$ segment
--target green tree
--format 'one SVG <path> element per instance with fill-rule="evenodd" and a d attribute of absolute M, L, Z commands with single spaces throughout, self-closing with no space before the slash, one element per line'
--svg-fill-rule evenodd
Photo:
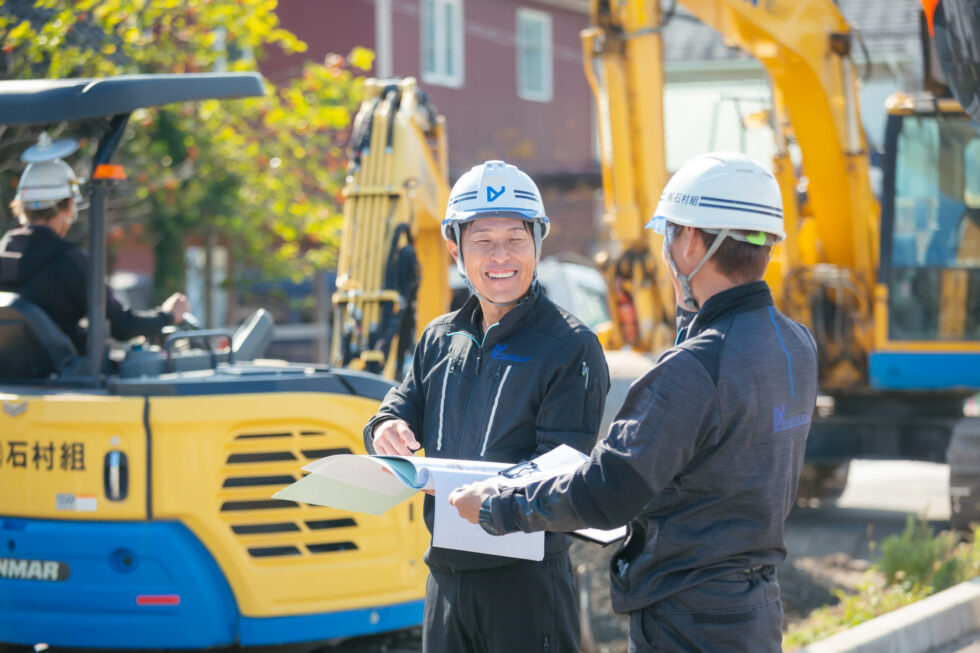
<path fill-rule="evenodd" d="M 360 98 L 363 75 L 372 65 L 373 53 L 360 47 L 345 57 L 330 55 L 323 63 L 307 62 L 298 76 L 278 85 L 268 82 L 266 97 L 222 102 L 210 101 L 135 112 L 117 160 L 126 165 L 130 178 L 110 205 L 111 234 L 140 233 L 154 248 L 157 259 L 156 291 L 160 296 L 182 287 L 184 248 L 190 240 L 209 242 L 216 237 L 229 246 L 236 258 L 271 274 L 301 277 L 330 264 L 334 259 L 340 224 L 340 192 L 343 182 L 343 143 Z M 305 51 L 306 45 L 278 24 L 275 0 L 8 0 L 0 3 L 0 78 L 100 77 L 119 74 L 254 70 L 274 47 L 290 53 Z M 17 171 L 16 158 L 30 139 L 20 130 L 0 130 L 0 170 Z M 48 126 L 55 135 L 66 126 Z"/>

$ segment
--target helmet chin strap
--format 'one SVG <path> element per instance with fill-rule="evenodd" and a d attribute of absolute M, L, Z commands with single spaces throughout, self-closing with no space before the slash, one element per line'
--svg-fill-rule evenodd
<path fill-rule="evenodd" d="M 717 234 L 715 239 L 701 260 L 689 274 L 685 275 L 680 274 L 672 257 L 669 246 L 670 236 L 665 237 L 663 246 L 667 261 L 674 275 L 677 279 L 681 287 L 685 309 L 692 311 L 698 311 L 700 307 L 694 296 L 690 285 L 690 281 L 694 276 L 717 250 L 725 239 L 729 236 L 730 230 L 726 229 L 722 229 Z"/>
<path fill-rule="evenodd" d="M 464 276 L 465 282 L 471 293 L 475 295 L 480 301 L 496 306 L 510 306 L 518 303 L 523 297 L 511 301 L 503 302 L 497 302 L 489 299 L 480 294 L 472 283 L 469 278 Z"/>
<path fill-rule="evenodd" d="M 464 280 L 470 292 L 474 295 L 481 301 L 496 306 L 509 306 L 517 304 L 523 300 L 527 293 L 514 300 L 503 302 L 497 302 L 485 297 L 478 292 L 466 273 L 463 259 L 461 235 L 461 231 L 458 223 L 453 223 L 452 226 L 455 234 L 457 246 L 456 266 L 459 273 Z M 535 266 L 529 290 L 537 283 L 537 258 L 540 248 L 542 239 L 540 223 L 534 222 L 532 227 L 535 245 Z"/>
<path fill-rule="evenodd" d="M 468 278 L 464 277 L 464 279 L 470 291 L 481 301 L 496 306 L 511 306 L 521 303 L 527 296 L 527 292 L 515 300 L 504 302 L 496 302 L 485 297 L 478 292 Z M 537 282 L 537 274 L 535 273 L 530 284 L 529 291 Z"/>

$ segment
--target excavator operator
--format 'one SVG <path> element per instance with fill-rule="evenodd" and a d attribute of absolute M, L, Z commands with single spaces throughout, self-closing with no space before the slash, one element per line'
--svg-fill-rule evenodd
<path fill-rule="evenodd" d="M 82 197 L 79 189 L 81 181 L 62 158 L 77 149 L 78 143 L 70 139 L 51 140 L 43 134 L 37 145 L 28 149 L 21 158 L 29 163 L 21 176 L 16 195 L 10 206 L 21 225 L 6 233 L 0 241 L 0 291 L 13 292 L 43 309 L 70 339 L 80 354 L 86 350 L 86 331 L 80 324 L 87 308 L 87 253 L 64 238 L 77 216 Z M 125 306 L 107 286 L 107 316 L 110 322 L 112 338 L 125 341 L 137 336 L 158 334 L 163 326 L 181 323 L 190 306 L 182 293 L 174 293 L 157 310 L 135 311 Z"/>

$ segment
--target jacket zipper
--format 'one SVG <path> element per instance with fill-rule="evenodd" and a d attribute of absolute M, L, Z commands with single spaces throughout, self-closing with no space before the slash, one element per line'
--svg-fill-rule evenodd
<path fill-rule="evenodd" d="M 439 415 L 439 426 L 436 449 L 441 451 L 442 447 L 446 397 L 447 391 L 448 379 L 454 368 L 455 363 L 455 359 L 451 359 L 447 367 L 443 379 Z"/>
<path fill-rule="evenodd" d="M 463 440 L 462 434 L 466 432 L 465 428 L 469 413 L 469 407 L 473 394 L 474 389 L 478 382 L 481 366 L 483 346 L 489 333 L 493 328 L 498 326 L 499 322 L 489 326 L 483 335 L 482 341 L 477 341 L 473 335 L 465 331 L 457 331 L 448 333 L 447 336 L 461 335 L 468 338 L 477 345 L 477 352 L 475 366 L 475 373 L 476 377 L 470 388 L 464 410 L 464 415 L 459 437 L 456 457 L 461 457 Z M 440 419 L 441 421 L 446 410 L 440 409 Z M 440 437 L 441 435 L 441 426 L 442 422 L 440 421 Z M 443 395 L 443 402 L 445 398 L 445 389 Z"/>
<path fill-rule="evenodd" d="M 460 430 L 460 437 L 457 437 L 458 444 L 456 458 L 462 458 L 462 449 L 464 438 L 462 435 L 466 433 L 466 424 L 469 412 L 469 407 L 475 387 L 477 384 L 475 380 L 471 385 L 464 409 L 464 415 Z"/>
<path fill-rule="evenodd" d="M 481 458 L 485 454 L 489 438 L 493 425 L 495 415 L 504 384 L 512 366 L 508 365 L 504 370 L 502 379 L 500 376 L 500 367 L 497 368 L 497 372 L 495 376 L 495 381 L 500 378 L 499 382 L 496 388 L 496 392 L 485 433 L 480 454 Z"/>
<path fill-rule="evenodd" d="M 581 369 L 581 374 L 584 378 L 584 386 L 586 390 L 588 389 L 589 369 L 587 363 L 583 361 Z"/>

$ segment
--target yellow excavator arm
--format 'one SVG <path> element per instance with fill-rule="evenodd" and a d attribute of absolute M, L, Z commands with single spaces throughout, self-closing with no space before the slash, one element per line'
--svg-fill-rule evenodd
<path fill-rule="evenodd" d="M 662 239 L 653 232 L 644 230 L 667 179 L 663 131 L 663 89 L 662 48 L 659 34 L 660 10 L 657 2 L 612 3 L 607 0 L 593 0 L 591 7 L 592 27 L 582 32 L 586 76 L 596 98 L 605 209 L 604 219 L 612 231 L 612 250 L 600 253 L 597 260 L 607 281 L 613 325 L 608 344 L 613 349 L 628 347 L 645 351 L 657 350 L 672 342 L 674 301 L 672 287 L 658 260 Z"/>
<path fill-rule="evenodd" d="M 680 4 L 701 21 L 719 32 L 727 45 L 741 48 L 761 61 L 772 81 L 777 141 L 773 168 L 783 190 L 788 240 L 778 248 L 767 278 L 784 310 L 809 323 L 808 305 L 817 293 L 846 308 L 852 328 L 837 342 L 820 343 L 825 348 L 867 351 L 871 345 L 871 296 L 878 260 L 877 205 L 870 186 L 868 157 L 857 102 L 857 79 L 850 53 L 853 32 L 832 0 L 681 0 Z M 587 77 L 596 96 L 607 219 L 613 230 L 614 249 L 599 256 L 609 285 L 615 329 L 612 346 L 627 346 L 653 352 L 672 342 L 673 293 L 658 255 L 663 239 L 642 227 L 652 215 L 667 177 L 664 152 L 662 22 L 660 3 L 650 0 L 619 2 L 592 0 L 592 27 L 582 32 Z M 787 144 L 792 139 L 800 146 L 809 199 L 806 213 L 801 216 L 795 191 L 801 179 L 790 161 Z M 862 373 L 846 355 L 838 357 L 848 362 L 829 373 L 843 383 L 853 383 Z"/>
<path fill-rule="evenodd" d="M 449 307 L 448 254 L 441 237 L 440 226 L 448 197 L 448 166 L 444 120 L 433 108 L 412 77 L 395 81 L 367 80 L 365 98 L 355 120 L 351 138 L 348 175 L 344 190 L 344 214 L 337 272 L 337 290 L 333 297 L 334 313 L 331 358 L 335 364 L 381 373 L 392 379 L 401 379 L 403 365 L 415 345 L 416 318 L 423 326 Z"/>

